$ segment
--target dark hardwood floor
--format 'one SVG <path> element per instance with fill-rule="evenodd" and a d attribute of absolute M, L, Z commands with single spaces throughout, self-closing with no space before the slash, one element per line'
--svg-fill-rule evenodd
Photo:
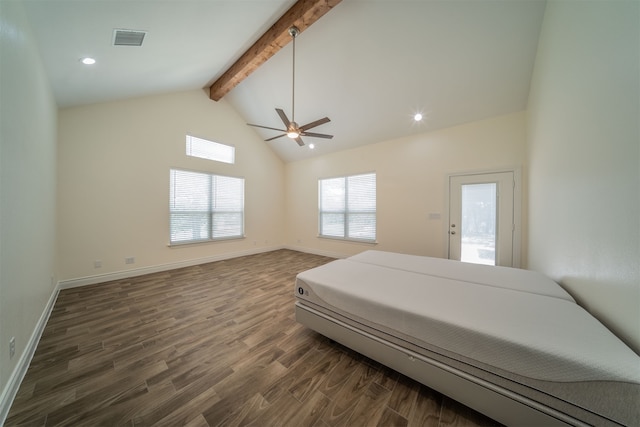
<path fill-rule="evenodd" d="M 5 426 L 85 426 L 148 425 L 231 426 L 239 425 L 278 426 L 470 426 L 498 424 L 442 395 L 313 332 L 294 321 L 294 279 L 298 272 L 329 262 L 330 258 L 286 250 L 271 252 L 123 280 L 61 291 L 36 352 L 10 411 Z"/>

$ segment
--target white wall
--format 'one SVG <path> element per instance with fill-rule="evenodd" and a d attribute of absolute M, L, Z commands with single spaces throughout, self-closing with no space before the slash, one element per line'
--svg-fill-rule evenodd
<path fill-rule="evenodd" d="M 203 90 L 186 92 L 133 99 L 60 110 L 59 116 L 59 190 L 58 195 L 59 267 L 62 281 L 112 274 L 132 269 L 144 272 L 149 268 L 188 261 L 213 259 L 281 247 L 284 233 L 284 165 L 225 100 L 218 102 L 211 101 Z M 245 239 L 169 248 L 169 168 L 180 168 L 245 178 Z M 185 156 L 185 137 L 187 133 L 236 147 L 236 163 L 231 165 Z M 125 265 L 124 257 L 135 257 L 135 264 Z M 96 260 L 102 261 L 102 268 L 93 268 Z"/>
<path fill-rule="evenodd" d="M 0 392 L 0 424 L 11 382 L 16 382 L 16 368 L 19 360 L 25 356 L 25 349 L 52 293 L 56 274 L 55 240 L 56 190 L 56 108 L 21 2 L 1 0 L 0 5 Z M 10 360 L 8 345 L 11 336 L 16 338 L 16 355 Z"/>
<path fill-rule="evenodd" d="M 523 166 L 525 150 L 525 112 L 508 115 L 367 146 L 286 164 L 286 185 L 287 245 L 307 251 L 338 256 L 349 256 L 367 249 L 375 249 L 445 258 L 447 247 L 446 195 L 448 174 L 473 171 L 482 171 Z M 318 238 L 318 179 L 367 172 L 375 171 L 377 175 L 377 245 L 364 244 Z M 429 213 L 440 213 L 440 219 L 429 219 Z"/>
<path fill-rule="evenodd" d="M 543 272 L 562 283 L 576 299 L 638 352 L 640 348 L 640 157 L 639 149 L 640 95 L 640 14 L 638 1 L 550 1 L 546 9 L 529 101 L 528 161 L 530 186 L 529 211 L 529 268 Z"/>

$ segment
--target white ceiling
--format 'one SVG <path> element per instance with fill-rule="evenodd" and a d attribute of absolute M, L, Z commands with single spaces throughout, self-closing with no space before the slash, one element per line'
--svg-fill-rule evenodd
<path fill-rule="evenodd" d="M 307 144 L 314 142 L 317 148 L 300 147 L 286 136 L 266 143 L 287 162 L 517 111 L 525 110 L 545 2 L 540 0 L 344 0 L 296 39 L 296 121 L 302 125 L 328 115 L 332 121 L 311 131 L 336 135 L 332 140 L 304 138 Z M 146 95 L 207 87 L 296 1 L 289 0 L 23 0 L 59 107 L 66 107 Z M 292 44 L 288 45 L 224 97 L 248 122 L 279 128 L 283 126 L 274 109 L 279 106 L 291 117 L 291 78 Z M 142 47 L 112 47 L 112 33 L 115 28 L 149 31 Z M 98 62 L 90 68 L 79 64 L 80 57 L 93 56 Z M 277 135 L 275 131 L 254 129 L 263 139 Z M 421 123 L 412 122 L 415 111 L 426 115 Z"/>

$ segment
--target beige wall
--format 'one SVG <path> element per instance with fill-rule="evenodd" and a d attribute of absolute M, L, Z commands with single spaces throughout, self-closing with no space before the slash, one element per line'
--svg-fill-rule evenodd
<path fill-rule="evenodd" d="M 284 233 L 284 165 L 271 150 L 225 101 L 212 102 L 202 90 L 92 105 L 61 110 L 59 114 L 59 188 L 58 197 L 59 219 L 59 266 L 62 280 L 86 278 L 134 269 L 139 271 L 158 266 L 168 266 L 187 261 L 212 259 L 280 247 Z M 168 248 L 169 232 L 169 168 L 181 168 L 245 178 L 245 227 L 246 239 Z M 236 147 L 236 163 L 231 165 L 185 156 L 185 137 L 187 133 Z M 124 257 L 135 257 L 135 264 L 125 265 Z M 102 268 L 93 268 L 96 260 L 102 261 Z"/>
<path fill-rule="evenodd" d="M 65 109 L 57 113 L 44 72 L 19 2 L 2 1 L 0 43 L 0 163 L 0 385 L 4 393 L 54 289 L 53 283 L 94 280 L 153 269 L 286 246 L 336 256 L 346 256 L 371 248 L 440 257 L 446 256 L 447 174 L 523 167 L 524 235 L 522 240 L 524 265 L 558 279 L 575 297 L 636 350 L 640 351 L 640 258 L 639 47 L 638 2 L 548 2 L 531 91 L 530 110 L 284 165 L 225 101 L 211 102 L 201 90 Z M 169 169 L 174 167 L 245 177 L 246 181 L 246 239 L 168 248 L 168 197 Z M 378 245 L 357 244 L 317 238 L 317 179 L 372 171 L 378 173 Z M 237 164 L 226 165 L 184 156 L 185 133 L 237 146 Z M 17 357 L 7 360 L 9 337 L 16 336 Z M 136 257 L 136 264 L 125 265 L 124 257 Z M 101 260 L 102 268 L 94 268 L 94 260 Z M 429 219 L 429 214 L 439 214 L 441 219 Z"/>
<path fill-rule="evenodd" d="M 287 245 L 307 251 L 337 256 L 347 256 L 369 249 L 374 249 L 445 258 L 447 249 L 446 235 L 447 213 L 446 193 L 448 174 L 521 167 L 524 161 L 525 139 L 525 112 L 508 115 L 363 147 L 286 164 L 286 185 Z M 375 171 L 377 175 L 377 245 L 354 243 L 318 238 L 318 179 L 367 172 Z M 440 219 L 428 219 L 431 213 L 440 214 Z"/>
<path fill-rule="evenodd" d="M 640 10 L 638 1 L 591 2 L 551 1 L 547 5 L 529 101 L 529 142 L 528 157 L 530 188 L 529 209 L 529 268 L 543 272 L 560 282 L 584 306 L 628 343 L 636 352 L 640 352 L 640 138 L 639 130 L 640 110 Z"/>
<path fill-rule="evenodd" d="M 26 357 L 26 348 L 52 294 L 56 277 L 55 239 L 56 191 L 56 107 L 21 2 L 2 1 L 0 8 L 0 425 L 2 420 L 11 386 L 18 381 L 18 362 Z M 16 355 L 10 360 L 8 344 L 11 337 L 16 337 Z"/>

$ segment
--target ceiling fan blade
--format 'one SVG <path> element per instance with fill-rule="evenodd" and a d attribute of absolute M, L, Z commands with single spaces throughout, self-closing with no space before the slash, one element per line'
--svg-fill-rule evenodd
<path fill-rule="evenodd" d="M 276 128 L 268 127 L 260 125 L 253 124 L 247 123 L 247 125 L 255 127 L 267 129 L 280 131 L 281 132 L 286 132 L 286 130 Z"/>
<path fill-rule="evenodd" d="M 330 120 L 327 116 L 323 118 L 315 121 L 302 126 L 299 129 L 302 131 L 321 125 L 325 123 L 330 122 Z"/>
<path fill-rule="evenodd" d="M 303 146 L 305 145 L 304 143 L 300 137 L 298 137 L 294 139 L 298 144 L 299 146 Z"/>
<path fill-rule="evenodd" d="M 270 141 L 281 137 L 286 136 L 286 133 L 282 134 L 270 138 L 268 139 L 263 140 L 266 142 L 266 141 Z"/>
<path fill-rule="evenodd" d="M 282 109 L 276 108 L 276 111 L 285 125 L 286 128 L 288 129 L 290 125 L 290 121 L 288 119 L 286 115 Z"/>
<path fill-rule="evenodd" d="M 308 132 L 302 132 L 301 135 L 306 136 L 314 137 L 319 138 L 333 139 L 333 135 L 324 134 Z"/>

